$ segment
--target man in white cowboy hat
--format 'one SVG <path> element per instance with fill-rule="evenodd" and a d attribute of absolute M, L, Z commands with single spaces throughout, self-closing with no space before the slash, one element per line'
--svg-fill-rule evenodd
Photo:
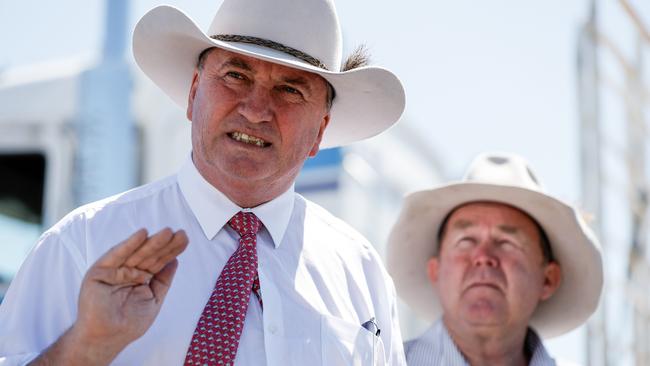
<path fill-rule="evenodd" d="M 540 339 L 561 335 L 581 325 L 596 310 L 602 287 L 603 275 L 599 244 L 576 210 L 543 192 L 540 183 L 524 159 L 511 154 L 481 154 L 474 160 L 463 181 L 430 190 L 417 192 L 406 198 L 403 210 L 389 237 L 388 268 L 394 279 L 399 295 L 416 311 L 435 324 L 421 336 L 404 344 L 409 366 L 431 365 L 554 365 L 555 361 L 547 353 Z"/>
<path fill-rule="evenodd" d="M 318 206 L 294 193 L 293 183 L 305 160 L 321 148 L 340 146 L 378 134 L 398 121 L 406 101 L 400 81 L 388 69 L 355 65 L 355 60 L 341 68 L 341 32 L 332 0 L 224 0 L 206 34 L 184 13 L 170 6 L 155 7 L 140 20 L 133 34 L 133 51 L 139 67 L 186 112 L 192 124 L 192 156 L 176 175 L 75 210 L 43 235 L 14 280 L 0 309 L 0 365 L 33 364 L 202 365 L 400 365 L 405 363 L 397 318 L 395 290 L 375 250 L 362 236 Z"/>

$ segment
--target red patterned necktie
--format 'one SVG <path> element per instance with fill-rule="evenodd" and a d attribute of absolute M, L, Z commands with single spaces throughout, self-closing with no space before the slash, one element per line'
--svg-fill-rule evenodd
<path fill-rule="evenodd" d="M 240 235 L 239 246 L 230 258 L 220 274 L 213 292 L 200 317 L 187 353 L 184 365 L 199 365 L 203 366 L 224 365 L 233 365 L 242 331 L 252 289 L 257 273 L 257 265 L 258 261 L 256 246 L 257 233 L 261 227 L 261 222 L 252 212 L 239 212 L 229 221 L 229 225 Z"/>

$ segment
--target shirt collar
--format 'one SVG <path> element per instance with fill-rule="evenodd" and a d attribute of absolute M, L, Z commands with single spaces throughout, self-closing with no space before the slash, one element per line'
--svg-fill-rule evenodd
<path fill-rule="evenodd" d="M 441 351 L 446 355 L 445 358 L 446 359 L 454 360 L 454 364 L 455 363 L 467 365 L 464 357 L 458 348 L 449 334 L 449 333 L 441 318 L 434 326 L 431 332 L 429 332 L 428 337 L 432 338 L 437 337 L 442 347 Z"/>
<path fill-rule="evenodd" d="M 449 334 L 447 329 L 441 318 L 424 335 L 425 339 L 431 343 L 438 341 L 442 346 L 442 352 L 447 353 L 454 360 L 464 360 L 463 364 L 467 364 L 464 357 Z M 555 365 L 555 363 L 544 347 L 543 343 L 535 331 L 529 327 L 527 331 L 525 342 L 525 346 L 531 357 L 529 364 L 531 366 Z"/>
<path fill-rule="evenodd" d="M 528 331 L 526 336 L 525 345 L 531 357 L 529 365 L 533 366 L 542 365 L 552 364 L 553 359 L 548 353 L 540 337 L 532 328 L 528 328 Z"/>
<path fill-rule="evenodd" d="M 177 174 L 178 183 L 181 191 L 191 210 L 197 219 L 206 237 L 211 240 L 227 223 L 238 211 L 252 212 L 259 218 L 270 235 L 276 249 L 280 244 L 286 231 L 293 210 L 294 200 L 294 189 L 293 185 L 286 191 L 272 200 L 253 208 L 241 208 L 208 182 L 198 171 L 190 156 Z"/>

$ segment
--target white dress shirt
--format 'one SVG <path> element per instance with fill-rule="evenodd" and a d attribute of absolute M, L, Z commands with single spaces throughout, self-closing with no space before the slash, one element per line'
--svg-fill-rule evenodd
<path fill-rule="evenodd" d="M 43 234 L 14 279 L 0 308 L 0 365 L 22 365 L 36 357 L 75 322 L 80 284 L 87 269 L 104 253 L 143 226 L 152 234 L 166 227 L 185 230 L 189 238 L 189 246 L 179 257 L 179 267 L 159 314 L 147 333 L 126 347 L 114 361 L 112 365 L 181 365 L 199 318 L 223 267 L 238 245 L 238 235 L 225 223 L 241 209 L 206 181 L 189 159 L 178 174 L 107 199 L 84 206 L 72 212 Z M 292 188 L 273 200 L 250 210 L 260 218 L 264 226 L 258 235 L 257 248 L 259 260 L 258 270 L 264 307 L 263 312 L 255 296 L 251 297 L 236 358 L 235 365 L 363 365 L 375 364 L 405 365 L 396 309 L 396 300 L 393 284 L 374 248 L 358 233 L 320 207 L 295 193 Z M 379 338 L 360 325 L 374 316 L 381 331 Z"/>
<path fill-rule="evenodd" d="M 409 366 L 470 366 L 450 336 L 442 320 L 438 320 L 422 335 L 418 338 L 413 340 L 407 341 L 404 345 L 407 361 Z M 526 350 L 531 356 L 529 366 L 555 366 L 556 364 L 553 358 L 550 357 L 537 334 L 530 328 L 526 336 L 525 344 Z"/>

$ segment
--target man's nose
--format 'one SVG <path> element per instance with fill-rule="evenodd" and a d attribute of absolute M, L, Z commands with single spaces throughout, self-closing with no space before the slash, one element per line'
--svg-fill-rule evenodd
<path fill-rule="evenodd" d="M 267 88 L 257 85 L 253 85 L 239 104 L 238 111 L 243 116 L 250 122 L 254 123 L 269 122 L 272 118 L 272 108 L 271 104 L 272 102 L 270 92 Z"/>
<path fill-rule="evenodd" d="M 499 264 L 499 259 L 495 254 L 493 244 L 486 242 L 484 242 L 475 247 L 473 255 L 473 264 L 476 266 L 480 266 L 497 267 Z"/>

